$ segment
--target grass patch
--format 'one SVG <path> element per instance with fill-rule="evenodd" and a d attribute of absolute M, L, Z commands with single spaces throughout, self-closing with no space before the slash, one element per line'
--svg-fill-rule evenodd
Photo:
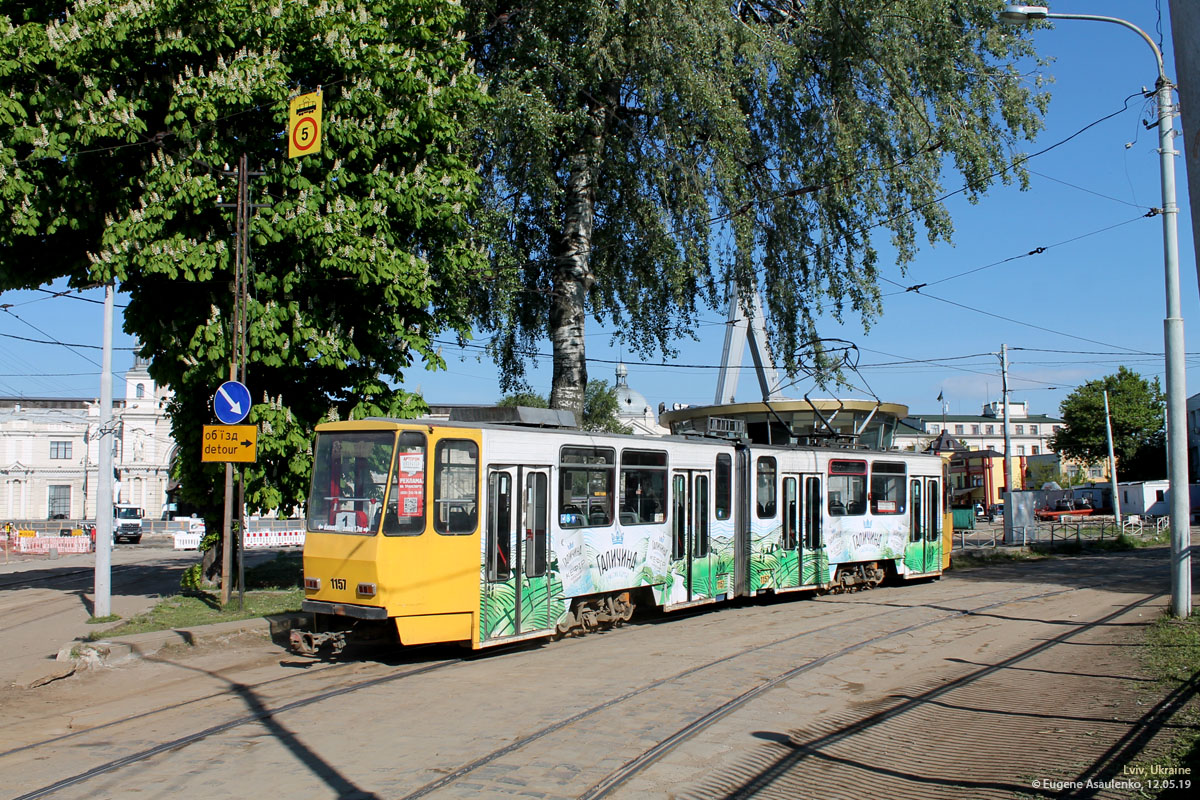
<path fill-rule="evenodd" d="M 1062 556 L 1129 551 L 1150 547 L 1164 546 L 1170 543 L 1169 531 L 1140 536 L 1123 533 L 1103 539 L 1099 538 L 1097 529 L 1083 529 L 1081 538 L 1060 538 L 1053 541 L 1032 542 L 1022 547 L 973 548 L 953 551 L 952 567 L 957 568 L 975 568 L 997 563 L 1035 561 Z"/>
<path fill-rule="evenodd" d="M 1123 532 L 1114 538 L 1106 538 L 1102 540 L 1084 538 L 1083 542 L 1085 546 L 1104 551 L 1125 551 L 1170 544 L 1169 531 L 1165 531 L 1144 536 L 1131 535 Z"/>
<path fill-rule="evenodd" d="M 294 589 L 303 587 L 303 562 L 300 553 L 280 553 L 273 560 L 245 569 L 246 589 Z"/>
<path fill-rule="evenodd" d="M 973 568 L 986 566 L 990 564 L 1046 560 L 1055 557 L 1051 554 L 1029 547 L 998 547 L 996 548 L 974 548 L 967 550 L 957 550 L 952 553 L 952 568 Z"/>
<path fill-rule="evenodd" d="M 93 616 L 86 621 L 86 624 L 100 624 L 117 621 L 122 618 L 118 615 L 114 614 L 109 614 L 109 615 L 98 617 Z"/>
<path fill-rule="evenodd" d="M 1159 800 L 1194 797 L 1196 788 L 1200 783 L 1200 700 L 1196 695 L 1197 684 L 1200 680 L 1200 611 L 1184 621 L 1164 616 L 1148 629 L 1141 657 L 1149 675 L 1156 680 L 1155 696 L 1162 697 L 1174 692 L 1182 692 L 1187 699 L 1170 720 L 1177 729 L 1165 752 L 1152 758 L 1138 760 L 1125 770 L 1140 776 L 1144 784 L 1157 779 L 1167 783 L 1174 781 L 1176 785 L 1159 789 L 1146 785 L 1137 796 Z M 1181 781 L 1191 784 L 1189 789 L 1179 785 Z"/>
<path fill-rule="evenodd" d="M 91 634 L 89 638 L 97 639 L 224 622 L 299 611 L 304 594 L 302 587 L 302 561 L 298 554 L 280 554 L 274 560 L 246 569 L 245 609 L 240 609 L 236 589 L 228 606 L 220 607 L 219 592 L 199 591 L 186 591 L 178 595 L 161 599 L 152 609 L 129 619 L 123 624 L 108 630 Z"/>

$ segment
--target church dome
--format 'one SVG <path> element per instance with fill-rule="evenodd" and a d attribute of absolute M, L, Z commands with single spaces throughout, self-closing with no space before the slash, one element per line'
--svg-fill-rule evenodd
<path fill-rule="evenodd" d="M 649 411 L 649 404 L 644 396 L 639 392 L 629 387 L 627 380 L 628 371 L 624 363 L 619 363 L 616 369 L 616 383 L 615 392 L 619 407 L 618 416 L 644 418 Z"/>

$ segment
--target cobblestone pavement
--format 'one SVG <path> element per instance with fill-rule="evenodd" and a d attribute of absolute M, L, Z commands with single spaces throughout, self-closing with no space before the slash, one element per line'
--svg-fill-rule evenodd
<path fill-rule="evenodd" d="M 776 599 L 635 624 L 612 632 L 461 658 L 452 648 L 372 652 L 346 663 L 311 662 L 289 656 L 268 643 L 170 654 L 137 665 L 76 676 L 3 701 L 11 717 L 0 770 L 12 777 L 8 794 L 19 797 L 175 797 L 193 791 L 214 799 L 265 794 L 301 798 L 619 797 L 930 798 L 1059 796 L 1068 783 L 1092 781 L 1087 796 L 1129 797 L 1139 777 L 1121 774 L 1135 756 L 1157 746 L 1174 710 L 1191 696 L 1159 697 L 1141 673 L 1135 646 L 1167 601 L 1167 551 L 1157 549 L 956 571 L 939 581 L 829 597 Z"/>

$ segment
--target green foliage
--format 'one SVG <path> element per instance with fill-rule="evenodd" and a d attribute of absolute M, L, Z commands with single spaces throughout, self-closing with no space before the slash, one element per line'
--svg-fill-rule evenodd
<path fill-rule="evenodd" d="M 1157 378 L 1149 381 L 1122 366 L 1117 373 L 1082 385 L 1066 397 L 1060 406 L 1060 413 L 1065 423 L 1051 438 L 1051 447 L 1062 456 L 1088 464 L 1095 464 L 1107 458 L 1107 440 L 1104 407 L 1104 391 L 1108 391 L 1114 450 L 1117 459 L 1118 477 L 1122 480 L 1137 480 L 1163 477 L 1165 458 L 1159 451 L 1156 464 L 1154 455 L 1139 451 L 1162 446 L 1164 398 Z"/>
<path fill-rule="evenodd" d="M 583 420 L 580 427 L 586 431 L 616 433 L 632 433 L 631 428 L 618 420 L 620 409 L 615 387 L 610 387 L 606 380 L 594 380 L 587 383 L 585 392 Z"/>
<path fill-rule="evenodd" d="M 220 525 L 206 526 L 205 531 L 198 548 L 200 552 L 206 552 L 218 546 L 222 540 L 223 534 L 223 519 Z"/>
<path fill-rule="evenodd" d="M 630 434 L 633 430 L 619 421 L 618 416 L 620 409 L 615 387 L 611 387 L 605 380 L 588 381 L 585 393 L 583 414 L 580 428 L 586 431 Z M 544 396 L 532 392 L 519 392 L 504 396 L 497 405 L 504 407 L 513 407 L 522 406 L 536 408 L 547 408 L 551 406 Z"/>
<path fill-rule="evenodd" d="M 235 197 L 235 183 L 221 169 L 246 152 L 250 168 L 265 173 L 252 179 L 251 202 L 270 204 L 255 210 L 251 231 L 246 381 L 255 404 L 247 421 L 260 427 L 258 462 L 246 469 L 251 509 L 292 508 L 307 490 L 312 426 L 322 419 L 421 413 L 422 399 L 396 387 L 411 366 L 443 367 L 434 337 L 447 330 L 469 336 L 470 313 L 459 287 L 475 282 L 484 261 L 470 243 L 465 214 L 476 196 L 477 174 L 461 151 L 464 132 L 461 117 L 484 99 L 458 33 L 464 12 L 450 1 L 391 0 L 192 2 L 157 0 L 128 4 L 0 0 L 0 214 L 0 288 L 31 287 L 65 276 L 74 287 L 116 279 L 129 297 L 125 329 L 139 338 L 154 380 L 174 390 L 171 414 L 184 500 L 198 506 L 209 523 L 220 516 L 221 466 L 200 464 L 200 425 L 210 421 L 212 390 L 230 374 L 234 211 L 216 206 Z M 290 96 L 322 87 L 323 97 L 322 150 L 316 155 L 287 159 L 286 124 Z"/>
<path fill-rule="evenodd" d="M 484 328 L 496 334 L 492 345 L 507 388 L 523 387 L 526 355 L 549 333 L 555 352 L 555 393 L 569 380 L 583 387 L 585 316 L 610 324 L 618 339 L 639 355 L 671 354 L 674 340 L 693 335 L 699 309 L 724 306 L 729 283 L 742 301 L 762 289 L 775 358 L 791 374 L 811 358 L 819 317 L 855 312 L 868 324 L 881 310 L 872 225 L 889 232 L 902 266 L 914 256 L 919 236 L 948 241 L 953 226 L 943 202 L 942 170 L 949 165 L 961 176 L 973 201 L 994 181 L 1026 180 L 1023 170 L 1011 166 L 1016 143 L 1036 133 L 1047 98 L 1019 74 L 1017 61 L 1031 53 L 1027 33 L 998 23 L 999 0 L 912 0 L 898 13 L 892 0 L 818 0 L 780 5 L 702 0 L 583 0 L 572 4 L 534 0 L 511 7 L 469 0 L 469 42 L 494 101 L 476 123 L 486 202 L 475 220 L 488 241 L 494 279 L 479 285 Z"/>
<path fill-rule="evenodd" d="M 501 407 L 519 407 L 542 408 L 548 408 L 550 403 L 541 395 L 531 392 L 518 392 L 518 393 L 507 395 L 500 400 L 497 405 Z"/>
<path fill-rule="evenodd" d="M 1043 463 L 1037 463 L 1026 469 L 1026 486 L 1035 489 L 1041 489 L 1043 485 L 1049 482 L 1054 482 L 1064 487 L 1069 485 L 1066 477 L 1060 474 L 1059 470 L 1054 465 Z"/>
<path fill-rule="evenodd" d="M 203 581 L 203 566 L 200 562 L 191 565 L 185 569 L 181 576 L 180 583 L 180 589 L 185 592 L 192 591 L 199 591 Z"/>

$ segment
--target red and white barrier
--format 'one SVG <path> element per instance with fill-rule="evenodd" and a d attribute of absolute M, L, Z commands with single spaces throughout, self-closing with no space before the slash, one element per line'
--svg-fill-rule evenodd
<path fill-rule="evenodd" d="M 91 541 L 89 536 L 38 536 L 32 537 L 20 536 L 16 538 L 18 552 L 30 554 L 47 554 L 53 549 L 60 553 L 91 553 Z"/>
<path fill-rule="evenodd" d="M 246 549 L 263 548 L 296 547 L 303 547 L 306 533 L 302 530 L 272 531 L 261 530 L 263 531 L 248 531 L 246 535 Z"/>
<path fill-rule="evenodd" d="M 173 536 L 174 550 L 198 550 L 204 534 L 197 532 L 176 532 Z"/>

